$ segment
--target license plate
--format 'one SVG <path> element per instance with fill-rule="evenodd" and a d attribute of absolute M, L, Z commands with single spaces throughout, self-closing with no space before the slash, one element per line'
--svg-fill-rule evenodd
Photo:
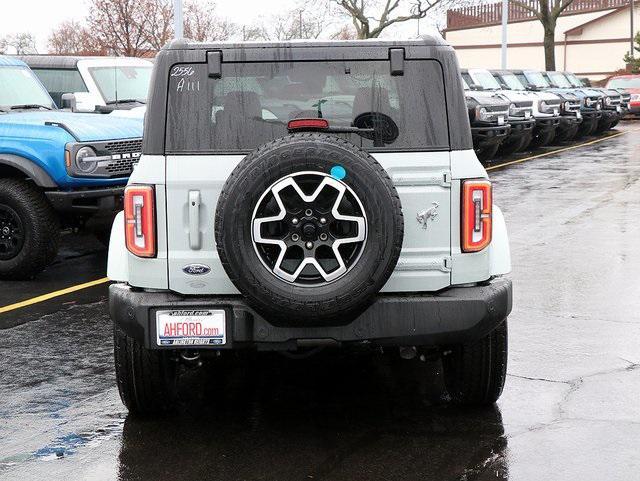
<path fill-rule="evenodd" d="M 225 310 L 173 310 L 171 311 L 158 311 L 156 315 L 157 346 L 195 346 L 222 345 L 226 344 L 225 319 Z"/>
<path fill-rule="evenodd" d="M 554 108 L 553 113 L 554 116 L 558 116 L 559 114 L 559 110 Z"/>
<path fill-rule="evenodd" d="M 580 111 L 577 111 L 576 114 L 577 119 L 581 119 L 582 117 L 582 115 Z"/>
<path fill-rule="evenodd" d="M 498 125 L 503 125 L 505 123 L 505 119 L 504 116 L 498 116 Z"/>
<path fill-rule="evenodd" d="M 527 111 L 525 111 L 525 119 L 530 119 L 531 115 L 531 112 Z"/>
<path fill-rule="evenodd" d="M 616 106 L 616 110 L 618 114 L 619 113 L 621 112 L 621 108 L 620 106 Z"/>

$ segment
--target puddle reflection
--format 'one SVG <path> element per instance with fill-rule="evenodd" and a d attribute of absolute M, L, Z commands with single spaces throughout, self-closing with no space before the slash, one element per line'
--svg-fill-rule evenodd
<path fill-rule="evenodd" d="M 386 479 L 459 480 L 482 479 L 503 480 L 509 478 L 504 454 L 507 446 L 499 408 L 461 409 L 444 404 L 438 363 L 409 362 L 383 355 L 362 355 L 345 357 L 319 356 L 306 360 L 291 360 L 275 355 L 261 357 L 260 362 L 235 366 L 224 379 L 213 369 L 184 378 L 182 390 L 185 401 L 180 415 L 160 421 L 144 420 L 129 416 L 125 422 L 119 462 L 119 478 L 123 480 L 154 479 L 235 479 L 289 480 L 294 479 Z"/>

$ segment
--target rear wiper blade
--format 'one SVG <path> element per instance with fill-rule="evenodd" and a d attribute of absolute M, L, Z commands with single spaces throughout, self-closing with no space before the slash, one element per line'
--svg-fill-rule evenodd
<path fill-rule="evenodd" d="M 107 105 L 121 104 L 124 103 L 136 103 L 145 104 L 146 102 L 142 100 L 138 99 L 117 99 L 119 100 L 115 100 L 106 102 Z"/>
<path fill-rule="evenodd" d="M 36 104 L 23 104 L 21 105 L 14 105 L 9 108 L 12 110 L 17 110 L 36 109 L 40 109 L 40 108 L 48 110 L 52 110 L 52 108 L 44 105 Z"/>

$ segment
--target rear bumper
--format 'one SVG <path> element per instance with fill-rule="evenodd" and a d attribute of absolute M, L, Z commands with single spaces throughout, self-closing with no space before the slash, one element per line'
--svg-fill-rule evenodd
<path fill-rule="evenodd" d="M 124 186 L 104 188 L 79 190 L 73 191 L 50 191 L 44 192 L 51 204 L 56 211 L 67 213 L 91 215 L 98 214 L 110 214 L 115 213 L 123 209 L 123 202 Z"/>
<path fill-rule="evenodd" d="M 247 306 L 242 296 L 218 297 L 187 297 L 168 292 L 141 292 L 123 284 L 111 284 L 109 292 L 110 314 L 115 324 L 128 335 L 147 348 L 156 349 L 168 349 L 156 345 L 156 331 L 155 316 L 157 311 L 170 309 L 187 310 L 224 309 L 226 314 L 227 345 L 198 347 L 200 349 L 228 349 L 255 348 L 269 350 L 289 350 L 301 346 L 335 344 L 414 345 L 444 345 L 468 342 L 481 338 L 498 326 L 510 314 L 512 303 L 512 282 L 505 278 L 498 278 L 478 286 L 451 288 L 436 294 L 378 295 L 372 305 L 354 320 L 343 325 L 303 327 L 292 324 L 288 326 L 275 326 Z"/>

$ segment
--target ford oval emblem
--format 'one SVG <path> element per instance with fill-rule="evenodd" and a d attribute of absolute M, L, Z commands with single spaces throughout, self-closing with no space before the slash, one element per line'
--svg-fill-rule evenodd
<path fill-rule="evenodd" d="M 209 266 L 202 264 L 191 264 L 186 266 L 182 269 L 185 274 L 192 275 L 204 275 L 210 272 L 211 270 Z"/>

